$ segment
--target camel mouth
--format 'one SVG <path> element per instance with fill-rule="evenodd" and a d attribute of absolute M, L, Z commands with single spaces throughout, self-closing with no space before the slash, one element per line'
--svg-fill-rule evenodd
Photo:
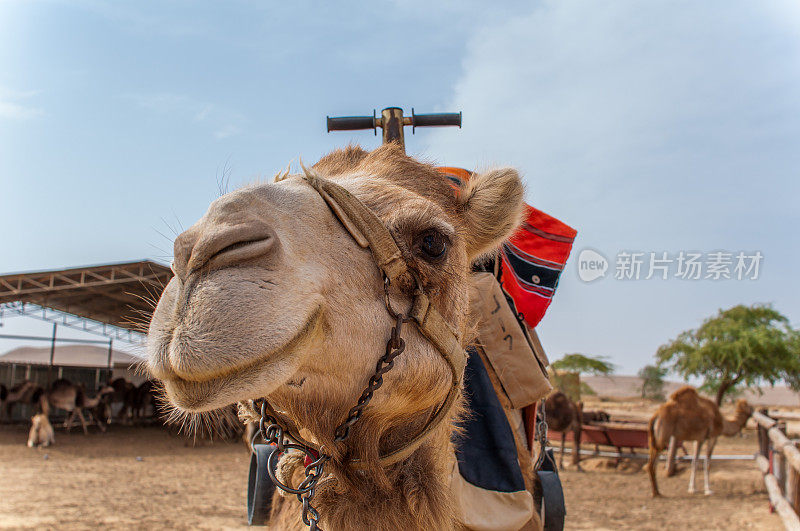
<path fill-rule="evenodd" d="M 294 335 L 281 345 L 257 357 L 239 364 L 234 364 L 227 366 L 222 370 L 218 369 L 214 370 L 204 371 L 194 367 L 190 369 L 173 364 L 172 369 L 178 379 L 188 382 L 202 383 L 220 379 L 224 379 L 238 373 L 249 372 L 255 367 L 261 364 L 270 362 L 277 358 L 283 357 L 291 353 L 311 335 L 318 327 L 322 319 L 323 306 L 317 306 Z M 171 357 L 175 355 L 174 349 L 180 349 L 181 345 L 176 345 L 174 336 L 168 347 L 172 352 Z M 181 357 L 179 352 L 177 358 Z"/>
<path fill-rule="evenodd" d="M 163 383 L 170 402 L 179 409 L 185 411 L 205 411 L 222 407 L 239 401 L 258 398 L 271 392 L 282 385 L 292 381 L 302 357 L 297 352 L 308 350 L 304 347 L 317 336 L 322 327 L 323 317 L 323 309 L 321 305 L 313 310 L 303 326 L 287 341 L 280 346 L 244 363 L 229 366 L 222 370 L 205 372 L 199 371 L 189 372 L 172 366 L 168 374 L 157 375 Z M 172 340 L 163 347 L 172 350 Z"/>

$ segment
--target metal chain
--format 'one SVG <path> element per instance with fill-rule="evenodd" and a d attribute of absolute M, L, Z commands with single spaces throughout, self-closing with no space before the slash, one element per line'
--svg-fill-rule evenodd
<path fill-rule="evenodd" d="M 546 453 L 548 442 L 547 438 L 548 434 L 548 425 L 546 420 L 545 399 L 542 398 L 537 409 L 535 432 L 535 438 L 540 446 L 540 451 L 533 469 L 537 472 L 541 467 L 546 457 L 550 457 Z"/>
<path fill-rule="evenodd" d="M 256 435 L 260 434 L 267 444 L 273 444 L 277 447 L 268 457 L 266 465 L 268 474 L 276 487 L 287 493 L 295 494 L 302 505 L 302 520 L 312 530 L 324 531 L 318 526 L 319 514 L 311 504 L 317 485 L 323 474 L 325 463 L 331 458 L 326 454 L 318 455 L 311 449 L 293 439 L 290 434 L 281 427 L 276 419 L 269 415 L 266 410 L 266 400 L 262 400 L 261 409 L 261 417 L 259 421 L 259 429 Z M 305 467 L 305 478 L 296 488 L 286 485 L 275 476 L 276 459 L 287 450 L 297 450 L 302 452 L 313 461 Z"/>
<path fill-rule="evenodd" d="M 350 409 L 347 419 L 336 428 L 334 435 L 335 442 L 343 442 L 349 435 L 350 429 L 360 418 L 364 409 L 373 397 L 374 392 L 382 386 L 384 374 L 393 368 L 395 358 L 405 350 L 405 343 L 401 336 L 402 326 L 406 319 L 401 313 L 396 316 L 396 324 L 391 330 L 391 334 L 384 355 L 377 361 L 375 371 L 354 407 Z"/>
<path fill-rule="evenodd" d="M 259 428 L 254 437 L 260 434 L 267 444 L 274 444 L 277 448 L 270 455 L 267 461 L 267 471 L 275 486 L 286 493 L 295 494 L 302 505 L 302 521 L 312 531 L 323 531 L 319 524 L 320 516 L 318 511 L 310 504 L 323 473 L 325 463 L 330 459 L 330 455 L 323 452 L 318 453 L 292 437 L 289 431 L 281 427 L 278 420 L 268 414 L 266 407 L 267 403 L 264 398 L 261 405 L 261 417 L 259 421 Z M 336 428 L 334 434 L 334 442 L 343 442 L 350 434 L 351 427 L 359 420 L 374 394 L 383 385 L 383 375 L 394 367 L 394 359 L 405 350 L 405 343 L 401 336 L 403 324 L 411 320 L 405 315 L 395 312 L 389 300 L 389 278 L 384 276 L 385 304 L 388 312 L 395 320 L 395 325 L 391 330 L 385 352 L 377 362 L 375 371 L 357 402 L 348 413 L 347 419 Z M 277 458 L 287 450 L 297 450 L 303 452 L 311 461 L 305 468 L 305 478 L 296 488 L 286 485 L 277 478 L 273 469 Z"/>

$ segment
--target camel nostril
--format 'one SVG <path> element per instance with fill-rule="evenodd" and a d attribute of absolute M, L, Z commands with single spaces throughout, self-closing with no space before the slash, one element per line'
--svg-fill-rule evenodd
<path fill-rule="evenodd" d="M 172 265 L 173 272 L 183 281 L 186 277 L 188 273 L 188 263 L 194 247 L 198 240 L 198 231 L 193 227 L 178 235 L 175 240 L 173 253 L 174 257 Z"/>
<path fill-rule="evenodd" d="M 213 227 L 202 235 L 192 249 L 187 264 L 187 274 L 205 268 L 219 269 L 242 263 L 268 254 L 275 246 L 277 238 L 269 226 L 264 223 L 250 223 L 245 224 Z"/>

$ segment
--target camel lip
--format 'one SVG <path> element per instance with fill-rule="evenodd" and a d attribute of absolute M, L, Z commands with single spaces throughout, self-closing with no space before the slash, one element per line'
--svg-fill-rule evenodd
<path fill-rule="evenodd" d="M 323 309 L 320 304 L 312 312 L 302 327 L 287 341 L 280 346 L 247 362 L 232 366 L 222 370 L 203 372 L 189 372 L 181 369 L 171 364 L 169 374 L 163 375 L 160 379 L 166 381 L 184 384 L 202 384 L 215 382 L 221 380 L 229 380 L 253 372 L 259 365 L 284 356 L 309 336 L 321 324 Z M 174 338 L 174 329 L 169 340 L 165 346 L 169 345 Z"/>

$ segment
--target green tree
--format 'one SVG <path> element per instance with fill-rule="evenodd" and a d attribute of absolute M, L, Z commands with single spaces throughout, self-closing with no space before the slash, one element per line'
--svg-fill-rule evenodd
<path fill-rule="evenodd" d="M 582 394 L 594 394 L 593 390 L 587 393 L 588 385 L 580 381 L 580 374 L 611 374 L 615 367 L 603 357 L 591 357 L 576 353 L 566 355 L 551 364 L 551 380 L 556 388 L 562 391 L 574 401 L 579 401 Z"/>
<path fill-rule="evenodd" d="M 647 365 L 638 371 L 638 375 L 642 380 L 642 398 L 651 398 L 659 400 L 664 400 L 664 377 L 666 376 L 667 370 L 664 368 L 652 365 Z"/>
<path fill-rule="evenodd" d="M 757 305 L 750 306 L 739 305 L 726 310 L 720 310 L 716 316 L 706 319 L 698 329 L 683 332 L 675 339 L 659 348 L 656 357 L 661 367 L 666 367 L 685 378 L 692 376 L 704 378 L 702 389 L 716 394 L 716 403 L 720 405 L 725 395 L 740 385 L 754 386 L 767 382 L 772 385 L 783 379 L 790 385 L 800 387 L 798 376 L 800 372 L 800 341 L 797 331 L 790 327 L 787 318 L 768 305 Z"/>
<path fill-rule="evenodd" d="M 581 354 L 576 353 L 565 355 L 560 359 L 552 363 L 552 367 L 558 371 L 562 371 L 583 374 L 606 375 L 614 372 L 614 365 L 607 361 L 607 358 L 600 356 L 595 357 L 587 356 Z"/>

